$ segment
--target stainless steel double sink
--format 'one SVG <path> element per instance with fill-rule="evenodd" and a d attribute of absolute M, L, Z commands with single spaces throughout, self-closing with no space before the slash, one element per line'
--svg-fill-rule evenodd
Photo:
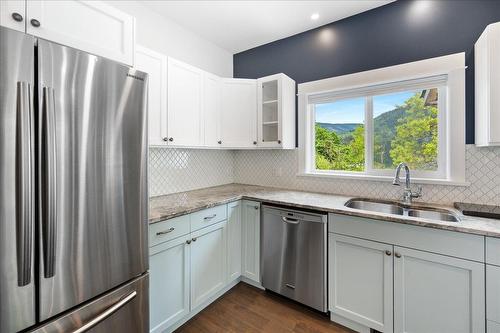
<path fill-rule="evenodd" d="M 350 200 L 345 203 L 346 207 L 354 209 L 363 210 L 401 216 L 406 216 L 448 222 L 460 222 L 460 218 L 452 211 L 445 209 L 426 206 L 414 205 L 408 205 L 393 201 L 377 200 L 356 198 Z"/>

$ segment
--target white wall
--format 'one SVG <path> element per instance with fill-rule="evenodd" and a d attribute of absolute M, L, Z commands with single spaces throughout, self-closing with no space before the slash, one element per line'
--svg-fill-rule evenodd
<path fill-rule="evenodd" d="M 229 52 L 202 38 L 174 22 L 167 19 L 159 15 L 145 6 L 141 5 L 139 1 L 118 1 L 106 0 L 108 4 L 133 16 L 136 18 L 136 43 L 172 57 L 220 76 L 227 77 L 233 77 L 233 55 Z"/>

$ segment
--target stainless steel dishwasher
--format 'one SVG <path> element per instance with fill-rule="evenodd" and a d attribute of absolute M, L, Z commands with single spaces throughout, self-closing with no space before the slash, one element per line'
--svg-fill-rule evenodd
<path fill-rule="evenodd" d="M 327 215 L 280 208 L 272 206 L 263 205 L 261 229 L 261 270 L 263 287 L 323 312 L 327 312 Z"/>

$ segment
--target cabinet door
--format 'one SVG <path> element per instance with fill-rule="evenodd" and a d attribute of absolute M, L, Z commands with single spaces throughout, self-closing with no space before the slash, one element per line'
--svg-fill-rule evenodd
<path fill-rule="evenodd" d="M 260 284 L 261 279 L 260 278 L 260 203 L 258 202 L 244 200 L 242 203 L 242 225 L 243 245 L 242 249 L 243 253 L 242 266 L 243 264 L 242 273 L 243 276 Z"/>
<path fill-rule="evenodd" d="M 0 26 L 2 26 L 22 32 L 25 32 L 26 26 L 25 27 L 26 21 L 25 9 L 26 1 L 24 0 L 2 0 L 0 3 Z"/>
<path fill-rule="evenodd" d="M 386 244 L 329 233 L 329 308 L 331 312 L 378 331 L 383 332 L 392 332 L 393 327 L 393 246 Z"/>
<path fill-rule="evenodd" d="M 148 73 L 148 125 L 149 145 L 167 145 L 165 138 L 167 137 L 166 125 L 167 117 L 167 89 L 166 85 L 167 77 L 167 60 L 166 56 L 148 49 L 141 46 L 136 46 L 135 67 L 139 70 Z"/>
<path fill-rule="evenodd" d="M 258 145 L 262 147 L 273 147 L 277 148 L 281 147 L 282 141 L 282 81 L 279 75 L 274 75 L 269 77 L 258 79 Z"/>
<path fill-rule="evenodd" d="M 162 332 L 167 328 L 189 313 L 190 309 L 189 304 L 190 268 L 190 246 L 186 243 L 188 236 L 184 236 L 173 240 L 150 248 L 150 324 L 151 332 Z"/>
<path fill-rule="evenodd" d="M 59 0 L 41 0 L 39 1 L 27 1 L 27 33 L 52 41 L 130 65 L 134 65 L 134 37 L 135 21 L 134 17 L 118 10 L 111 6 L 99 1 Z M 32 20 L 39 21 L 39 26 L 32 25 Z"/>
<path fill-rule="evenodd" d="M 255 147 L 257 143 L 257 89 L 256 80 L 242 79 L 222 79 L 221 116 L 221 134 L 222 146 L 226 147 L 235 148 Z"/>
<path fill-rule="evenodd" d="M 487 323 L 487 333 L 500 333 L 500 323 L 499 323 L 492 321 L 488 320 Z"/>
<path fill-rule="evenodd" d="M 500 323 L 500 267 L 490 265 L 486 265 L 486 295 L 487 301 L 486 305 L 487 309 L 487 319 L 495 322 Z"/>
<path fill-rule="evenodd" d="M 226 238 L 226 222 L 224 221 L 191 233 L 192 238 L 191 247 L 191 309 L 195 309 L 202 304 L 219 291 L 225 286 L 226 276 L 226 251 L 227 247 Z"/>
<path fill-rule="evenodd" d="M 228 248 L 227 252 L 228 260 L 228 282 L 235 280 L 241 276 L 241 270 L 242 266 L 241 262 L 242 258 L 242 247 L 241 212 L 241 201 L 233 202 L 227 205 L 228 212 L 227 216 L 228 216 L 227 222 Z"/>
<path fill-rule="evenodd" d="M 169 144 L 177 146 L 183 146 L 194 147 L 202 145 L 201 129 L 202 119 L 202 94 L 203 72 L 199 69 L 171 58 L 168 58 L 168 119 L 167 123 L 169 140 Z"/>
<path fill-rule="evenodd" d="M 431 332 L 448 333 L 472 333 L 485 331 L 485 291 L 484 264 L 406 248 L 394 247 L 394 320 L 395 332 L 427 333 Z"/>
<path fill-rule="evenodd" d="M 210 147 L 219 147 L 222 142 L 220 136 L 220 101 L 221 85 L 220 78 L 214 75 L 208 73 L 204 73 L 204 84 L 203 88 L 204 92 L 203 106 L 204 138 L 204 145 Z"/>

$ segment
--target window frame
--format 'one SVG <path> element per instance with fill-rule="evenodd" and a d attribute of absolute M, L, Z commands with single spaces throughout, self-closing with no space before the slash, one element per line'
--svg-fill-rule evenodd
<path fill-rule="evenodd" d="M 299 84 L 299 164 L 298 176 L 365 179 L 384 181 L 391 181 L 395 170 L 387 169 L 373 169 L 373 96 L 412 90 L 438 88 L 438 171 L 412 170 L 412 179 L 418 183 L 432 183 L 456 185 L 469 185 L 465 180 L 465 57 L 464 52 L 452 55 L 424 60 L 411 63 L 321 80 Z M 337 101 L 364 96 L 365 100 L 365 171 L 321 170 L 316 169 L 315 156 L 315 104 Z"/>

